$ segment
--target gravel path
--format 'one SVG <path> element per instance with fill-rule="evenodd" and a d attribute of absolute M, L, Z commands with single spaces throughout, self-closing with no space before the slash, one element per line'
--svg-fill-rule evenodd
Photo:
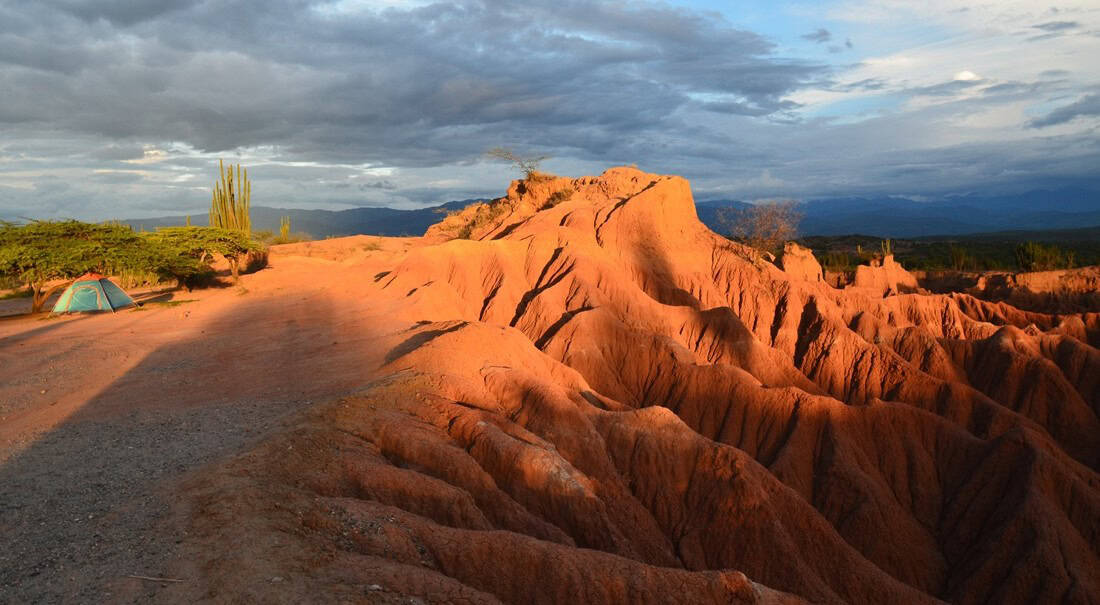
<path fill-rule="evenodd" d="M 4 542 L 0 552 L 0 603 L 60 603 L 145 602 L 156 599 L 161 583 L 131 579 L 129 575 L 164 577 L 179 554 L 176 545 L 182 537 L 170 521 L 174 482 L 190 470 L 241 451 L 283 422 L 287 415 L 309 404 L 302 401 L 264 401 L 189 408 L 181 410 L 140 410 L 106 419 L 70 419 L 0 466 L 0 533 Z"/>

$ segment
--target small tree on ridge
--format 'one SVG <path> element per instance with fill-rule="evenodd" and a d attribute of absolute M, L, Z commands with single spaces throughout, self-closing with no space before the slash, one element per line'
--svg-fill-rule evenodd
<path fill-rule="evenodd" d="M 739 211 L 728 211 L 722 214 L 720 220 L 728 230 L 731 237 L 757 250 L 774 254 L 780 250 L 785 242 L 792 240 L 797 236 L 797 229 L 803 215 L 798 209 L 798 203 L 790 200 L 760 203 Z"/>

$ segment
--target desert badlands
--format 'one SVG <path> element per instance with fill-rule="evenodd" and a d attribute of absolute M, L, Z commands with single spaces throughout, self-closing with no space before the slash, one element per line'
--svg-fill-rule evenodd
<path fill-rule="evenodd" d="M 700 224 L 687 180 L 617 167 L 598 177 L 514 181 L 506 196 L 447 218 L 419 238 L 353 237 L 275 247 L 268 268 L 243 277 L 239 287 L 164 294 L 176 301 L 108 315 L 0 320 L 0 602 L 739 603 L 1100 603 L 1100 313 L 1038 314 L 957 294 L 904 293 L 905 269 L 885 262 L 860 284 L 837 290 L 823 281 L 816 259 L 793 248 L 776 265 Z"/>

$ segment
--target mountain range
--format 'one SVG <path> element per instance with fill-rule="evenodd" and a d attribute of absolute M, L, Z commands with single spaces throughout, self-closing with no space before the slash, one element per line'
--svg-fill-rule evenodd
<path fill-rule="evenodd" d="M 803 216 L 800 226 L 801 235 L 838 235 L 859 233 L 884 237 L 917 237 L 935 235 L 956 235 L 1025 229 L 1032 230 L 1066 229 L 1100 225 L 1100 192 L 1082 188 L 1063 188 L 1010 195 L 967 194 L 930 201 L 920 201 L 902 197 L 840 197 L 813 199 L 799 205 Z M 390 236 L 420 235 L 450 212 L 458 210 L 478 200 L 467 199 L 414 210 L 404 210 L 382 207 L 362 207 L 336 211 L 289 209 L 256 206 L 252 208 L 253 226 L 259 230 L 278 231 L 280 216 L 290 216 L 293 231 L 306 233 L 315 238 L 361 234 Z M 696 202 L 699 219 L 714 231 L 728 231 L 722 220 L 722 209 L 742 210 L 752 205 L 739 200 L 710 200 Z M 157 227 L 184 224 L 183 215 L 146 219 L 124 220 L 136 229 L 153 229 Z M 204 225 L 208 219 L 204 215 L 192 217 L 193 224 Z"/>
<path fill-rule="evenodd" d="M 1066 229 L 1100 225 L 1100 192 L 1081 188 L 1064 188 L 1055 190 L 1038 190 L 1012 195 L 987 195 L 973 194 L 948 197 L 932 201 L 919 201 L 902 197 L 840 197 L 809 200 L 799 205 L 803 218 L 799 228 L 801 235 L 839 235 L 859 233 L 887 237 L 915 237 L 935 235 L 956 235 L 1027 229 L 1032 230 Z M 696 203 L 699 218 L 715 231 L 722 230 L 719 214 L 722 208 L 742 209 L 748 206 L 743 201 L 713 200 Z"/>

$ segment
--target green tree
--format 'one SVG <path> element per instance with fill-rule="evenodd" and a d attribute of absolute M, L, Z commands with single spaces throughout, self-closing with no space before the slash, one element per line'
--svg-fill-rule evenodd
<path fill-rule="evenodd" d="M 239 279 L 239 269 L 241 260 L 250 253 L 262 251 L 262 246 L 242 232 L 211 227 L 164 227 L 146 236 L 155 246 L 166 255 L 164 264 L 166 268 L 175 268 L 184 271 L 182 279 L 176 274 L 177 281 L 184 283 L 191 274 L 187 264 L 178 259 L 193 259 L 205 268 L 213 260 L 215 254 L 223 256 L 229 262 L 234 282 Z"/>
<path fill-rule="evenodd" d="M 76 277 L 92 271 L 106 273 L 140 265 L 149 256 L 144 239 L 127 226 L 112 224 L 92 224 L 70 220 L 66 221 L 36 221 L 23 225 L 0 223 L 0 273 L 26 284 L 32 291 L 32 312 L 39 312 L 52 294 L 70 283 Z"/>

